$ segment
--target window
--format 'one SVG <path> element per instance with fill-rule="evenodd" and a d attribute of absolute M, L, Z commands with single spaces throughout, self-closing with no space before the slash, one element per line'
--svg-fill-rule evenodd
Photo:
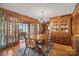
<path fill-rule="evenodd" d="M 32 24 L 30 24 L 30 33 L 33 34 L 34 34 L 34 25 Z"/>
<path fill-rule="evenodd" d="M 20 22 L 19 27 L 20 32 L 28 32 L 28 24 L 22 23 L 21 24 Z"/>
<path fill-rule="evenodd" d="M 30 33 L 33 34 L 39 34 L 39 24 L 30 24 Z"/>

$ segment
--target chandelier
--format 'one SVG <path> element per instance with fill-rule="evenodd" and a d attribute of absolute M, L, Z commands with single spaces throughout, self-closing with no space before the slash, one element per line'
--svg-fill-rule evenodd
<path fill-rule="evenodd" d="M 45 16 L 45 11 L 43 9 L 41 12 L 42 17 L 41 15 L 41 18 L 38 20 L 42 23 L 46 23 L 47 22 L 47 18 Z"/>

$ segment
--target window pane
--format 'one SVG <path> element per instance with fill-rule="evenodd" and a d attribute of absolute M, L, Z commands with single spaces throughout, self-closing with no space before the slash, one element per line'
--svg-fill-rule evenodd
<path fill-rule="evenodd" d="M 22 32 L 23 30 L 22 26 L 23 27 L 22 25 L 24 24 L 20 23 L 19 26 L 19 31 Z"/>
<path fill-rule="evenodd" d="M 20 23 L 19 28 L 20 32 L 28 32 L 28 24 Z"/>
<path fill-rule="evenodd" d="M 34 25 L 32 24 L 30 24 L 30 33 L 33 34 L 34 34 Z"/>

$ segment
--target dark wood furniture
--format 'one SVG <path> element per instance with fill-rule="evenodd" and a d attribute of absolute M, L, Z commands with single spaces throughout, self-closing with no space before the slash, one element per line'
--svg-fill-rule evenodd
<path fill-rule="evenodd" d="M 36 48 L 37 52 L 43 55 L 48 55 L 48 54 L 51 50 L 52 46 L 53 48 L 53 44 L 50 36 L 50 40 L 48 37 L 50 35 L 46 34 L 39 34 L 37 35 L 31 35 L 31 39 L 34 40 L 35 40 L 36 44 Z"/>
<path fill-rule="evenodd" d="M 64 34 L 62 35 L 61 33 L 56 33 L 56 35 L 54 34 L 53 33 L 52 38 L 53 42 L 62 44 L 67 45 L 68 45 L 72 46 L 71 37 L 71 36 Z"/>

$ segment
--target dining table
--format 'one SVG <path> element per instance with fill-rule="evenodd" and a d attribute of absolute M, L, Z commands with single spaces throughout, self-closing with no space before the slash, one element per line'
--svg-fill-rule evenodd
<path fill-rule="evenodd" d="M 48 34 L 39 34 L 35 35 L 31 35 L 30 38 L 33 40 L 37 41 L 41 40 L 41 41 L 49 39 L 48 38 Z"/>
<path fill-rule="evenodd" d="M 43 49 L 45 44 L 47 44 L 48 38 L 48 34 L 38 34 L 36 35 L 32 35 L 31 34 L 30 39 L 35 41 L 36 42 L 35 46 L 36 44 L 35 50 L 36 48 L 37 52 L 44 55 L 43 50 L 45 49 Z"/>

